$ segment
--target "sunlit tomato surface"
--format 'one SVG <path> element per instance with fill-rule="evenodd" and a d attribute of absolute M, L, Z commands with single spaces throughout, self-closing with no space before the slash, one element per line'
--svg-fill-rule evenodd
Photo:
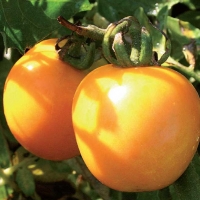
<path fill-rule="evenodd" d="M 43 158 L 53 160 L 61 160 L 70 158 L 80 154 L 75 139 L 71 117 L 71 109 L 74 93 L 78 85 L 85 75 L 85 73 L 74 69 L 70 66 L 59 59 L 54 47 L 55 43 L 57 39 L 50 39 L 41 42 L 30 50 L 15 63 L 8 76 L 5 85 L 3 102 L 4 100 L 4 109 L 6 120 L 11 131 L 19 142 L 23 146 L 32 153 Z"/>
<path fill-rule="evenodd" d="M 173 183 L 185 170 L 189 164 L 195 153 L 199 143 L 200 129 L 200 104 L 199 97 L 196 91 L 186 78 L 174 71 L 166 68 L 156 67 L 118 68 L 112 65 L 106 65 L 93 71 L 86 76 L 78 87 L 74 97 L 72 114 L 75 133 L 78 145 L 82 156 L 86 164 L 93 174 L 104 184 L 114 189 L 122 191 L 150 191 L 160 189 Z"/>

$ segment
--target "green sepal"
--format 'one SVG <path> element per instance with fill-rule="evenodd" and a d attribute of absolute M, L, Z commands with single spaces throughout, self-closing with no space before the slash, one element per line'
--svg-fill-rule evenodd
<path fill-rule="evenodd" d="M 142 66 L 147 65 L 151 65 L 153 52 L 153 47 L 152 40 L 151 36 L 145 27 L 142 27 L 141 30 L 141 49 L 139 59 L 139 64 Z"/>
<path fill-rule="evenodd" d="M 93 62 L 94 62 L 95 54 L 95 46 L 96 46 L 94 42 L 91 42 L 88 48 L 86 53 L 84 54 L 86 55 L 82 55 L 79 57 L 72 57 L 71 55 L 67 54 L 65 56 L 66 61 L 71 65 L 76 68 L 82 70 L 90 68 Z M 81 45 L 80 48 L 82 48 Z"/>
<path fill-rule="evenodd" d="M 128 55 L 126 47 L 123 41 L 122 35 L 121 33 L 117 33 L 115 36 L 113 43 L 113 47 L 115 51 L 115 55 L 117 59 L 119 65 L 123 67 L 133 66 L 133 65 L 130 59 L 130 56 Z"/>
<path fill-rule="evenodd" d="M 107 27 L 107 31 L 106 32 L 103 39 L 103 43 L 102 47 L 103 53 L 106 59 L 107 60 L 111 63 L 116 65 L 120 65 L 119 64 L 112 50 L 112 44 L 110 40 L 111 40 L 110 36 L 112 32 L 116 26 L 117 25 L 113 23 L 111 24 Z"/>
<path fill-rule="evenodd" d="M 94 42 L 90 42 L 89 44 L 86 43 L 86 39 L 82 36 L 80 36 L 76 34 L 72 35 L 68 35 L 62 38 L 58 39 L 58 40 L 55 46 L 55 49 L 58 53 L 61 60 L 69 64 L 75 68 L 80 69 L 82 70 L 87 69 L 91 66 L 94 61 L 95 55 L 95 48 L 96 46 Z"/>
<path fill-rule="evenodd" d="M 113 30 L 110 35 L 110 39 L 114 37 L 112 45 L 112 47 L 115 53 L 116 59 L 117 57 L 118 65 L 119 65 L 123 67 L 127 67 L 134 66 L 134 64 L 130 59 L 130 49 L 132 45 L 132 39 L 131 35 L 127 34 L 129 33 L 129 27 L 131 26 L 132 22 L 132 17 L 126 17 L 118 22 Z"/>
<path fill-rule="evenodd" d="M 138 65 L 139 61 L 140 54 L 141 48 L 141 26 L 138 20 L 134 17 L 130 18 L 132 19 L 133 23 L 130 25 L 128 33 L 127 33 L 129 37 L 130 37 L 132 41 L 131 46 L 130 58 L 131 62 L 135 65 Z"/>

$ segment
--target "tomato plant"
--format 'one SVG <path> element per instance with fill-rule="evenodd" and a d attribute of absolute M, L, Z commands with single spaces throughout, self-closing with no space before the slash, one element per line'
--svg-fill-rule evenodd
<path fill-rule="evenodd" d="M 79 155 L 79 150 L 78 150 L 74 135 L 71 118 L 71 109 L 72 101 L 75 90 L 79 83 L 85 75 L 83 71 L 76 70 L 66 63 L 60 60 L 54 46 L 57 39 L 48 39 L 39 43 L 19 59 L 12 68 L 7 78 L 4 89 L 4 96 L 3 96 L 5 116 L 9 127 L 15 137 L 27 150 L 36 155 L 43 158 L 53 160 L 61 160 L 70 158 Z"/>
<path fill-rule="evenodd" d="M 78 145 L 82 156 L 86 164 L 93 174 L 104 184 L 114 189 L 122 191 L 151 191 L 160 189 L 168 186 L 178 179 L 188 166 L 194 155 L 199 144 L 200 130 L 200 103 L 198 94 L 190 82 L 184 76 L 173 70 L 154 66 L 144 67 L 121 68 L 111 64 L 96 69 L 87 75 L 78 87 L 74 97 L 72 114 L 73 124 Z"/>
<path fill-rule="evenodd" d="M 200 199 L 200 147 L 195 141 L 192 147 L 192 136 L 198 141 L 195 131 L 188 133 L 191 128 L 191 122 L 196 126 L 198 107 L 194 101 L 193 95 L 188 94 L 188 87 L 192 88 L 191 83 L 200 95 L 200 47 L 200 29 L 199 18 L 200 0 L 181 1 L 173 0 L 166 1 L 162 0 L 153 1 L 143 0 L 138 1 L 128 0 L 124 1 L 118 0 L 36 1 L 11 1 L 1 0 L 0 7 L 0 36 L 0 103 L 0 199 L 32 199 L 36 200 L 45 199 L 59 199 L 68 198 L 72 199 L 137 200 L 163 200 L 176 199 L 195 200 Z M 77 146 L 72 128 L 70 116 L 72 103 L 68 108 L 70 97 L 68 87 L 74 91 L 72 86 L 79 76 L 79 83 L 85 76 L 84 72 L 93 74 L 93 70 L 107 64 L 123 67 L 116 70 L 124 71 L 124 75 L 120 82 L 114 79 L 115 74 L 114 70 L 109 75 L 106 69 L 99 78 L 90 82 L 86 89 L 82 88 L 81 96 L 76 95 L 74 103 L 77 102 L 75 118 L 77 122 L 75 126 L 84 161 L 80 155 L 70 159 L 60 161 L 62 152 L 62 146 L 66 146 L 66 152 L 71 152 L 72 157 L 80 153 Z M 14 115 L 8 114 L 3 107 L 3 97 L 5 81 L 8 76 L 6 89 L 13 85 L 17 89 L 11 96 L 6 104 L 10 103 L 7 110 L 13 110 Z M 63 136 L 63 141 L 54 146 L 52 141 L 58 141 L 58 135 L 66 128 L 69 124 L 69 135 Z M 180 74 L 164 68 L 173 68 L 188 79 L 187 84 L 177 91 L 177 85 L 183 81 Z M 55 48 L 61 60 L 53 53 L 55 41 L 41 45 L 39 42 L 48 38 L 58 38 Z M 175 182 L 164 189 L 148 192 L 120 192 L 109 187 L 127 191 L 139 191 L 159 189 L 171 183 L 180 176 Z M 10 130 L 16 131 L 23 141 L 19 142 L 14 138 Z M 29 72 L 24 69 L 29 59 L 34 61 Z M 130 87 L 124 87 L 126 78 L 134 81 Z M 19 64 L 15 63 L 24 53 L 27 48 L 37 45 L 31 49 L 19 60 Z M 48 160 L 30 154 L 29 150 L 40 156 L 48 155 Z M 152 75 L 147 75 L 145 66 L 161 66 L 159 67 L 148 67 L 148 72 Z M 102 183 L 97 180 L 88 170 L 87 165 L 93 173 Z M 11 69 L 11 74 L 15 72 L 16 76 L 11 78 L 8 73 Z M 81 72 L 73 69 L 69 65 L 85 71 Z M 188 164 L 197 148 L 195 155 L 189 165 Z M 166 74 L 175 74 L 171 79 Z M 8 119 L 10 129 L 7 125 L 5 115 Z M 186 133 L 183 137 L 177 133 Z M 83 110 L 78 117 L 79 109 Z M 126 90 L 132 86 L 134 90 Z M 72 134 L 73 142 L 69 142 Z M 90 86 L 92 92 L 87 91 Z M 26 143 L 26 150 L 22 145 Z M 88 118 L 93 114 L 92 120 Z M 70 158 L 68 153 L 65 158 Z M 57 63 L 61 63 L 59 69 Z M 138 78 L 132 78 L 132 74 Z M 111 85 L 115 82 L 116 86 Z"/>

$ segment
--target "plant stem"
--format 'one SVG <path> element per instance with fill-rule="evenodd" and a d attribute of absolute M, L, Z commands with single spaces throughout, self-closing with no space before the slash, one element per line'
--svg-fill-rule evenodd
<path fill-rule="evenodd" d="M 175 68 L 179 70 L 181 72 L 189 76 L 194 78 L 196 81 L 200 82 L 200 75 L 198 74 L 193 70 L 192 70 L 189 68 L 185 66 L 184 67 L 176 66 Z"/>
<path fill-rule="evenodd" d="M 10 176 L 6 174 L 2 168 L 0 168 L 0 178 L 1 176 L 0 181 L 1 179 L 2 183 L 0 183 L 0 187 L 2 185 L 9 184 L 14 190 L 18 190 L 18 188 L 14 181 L 12 180 Z"/>
<path fill-rule="evenodd" d="M 180 63 L 176 61 L 171 57 L 169 57 L 169 58 L 166 62 L 167 66 L 165 67 L 168 67 L 176 69 L 186 75 L 190 77 L 193 77 L 196 81 L 200 82 L 200 73 L 199 75 L 196 71 L 195 72 L 193 67 L 189 67 L 185 66 Z"/>
<path fill-rule="evenodd" d="M 22 167 L 30 163 L 31 163 L 37 159 L 37 157 L 33 156 L 29 157 L 28 157 L 23 160 L 17 164 L 8 168 L 3 171 L 5 171 L 4 174 L 6 174 L 8 176 L 12 175 L 15 171 L 21 167 Z"/>
<path fill-rule="evenodd" d="M 64 18 L 65 17 L 59 16 L 57 19 L 60 24 L 74 32 L 75 32 L 79 35 L 89 38 L 93 39 L 94 40 L 98 40 L 102 41 L 105 33 L 106 31 L 106 29 L 102 29 L 97 27 L 98 26 L 90 25 L 86 26 L 88 27 L 80 26 L 79 26 L 75 24 L 71 23 Z"/>
<path fill-rule="evenodd" d="M 30 157 L 25 159 L 18 164 L 5 169 L 0 168 L 0 186 L 3 185 L 8 184 L 16 191 L 18 191 L 18 187 L 16 183 L 13 181 L 12 176 L 15 171 L 19 168 L 35 160 L 38 157 L 32 156 L 34 157 Z"/>

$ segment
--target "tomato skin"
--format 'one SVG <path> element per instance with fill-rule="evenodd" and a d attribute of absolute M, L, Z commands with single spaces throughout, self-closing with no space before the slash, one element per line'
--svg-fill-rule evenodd
<path fill-rule="evenodd" d="M 119 68 L 111 64 L 106 65 L 94 70 L 86 76 L 78 87 L 75 94 L 72 107 L 72 119 L 76 138 L 82 156 L 86 164 L 95 177 L 107 186 L 116 190 L 129 192 L 150 191 L 161 189 L 171 184 L 182 175 L 192 159 L 199 143 L 200 129 L 200 104 L 199 97 L 196 91 L 186 78 L 177 72 L 167 68 L 157 67 Z"/>
<path fill-rule="evenodd" d="M 4 89 L 4 94 L 3 98 L 5 115 L 9 128 L 19 143 L 32 153 L 45 159 L 54 160 L 64 160 L 79 155 L 80 153 L 75 140 L 71 117 L 71 109 L 73 96 L 78 85 L 85 75 L 84 72 L 76 70 L 66 63 L 62 62 L 54 49 L 54 45 L 57 39 L 52 39 L 44 40 L 30 50 L 17 61 L 11 70 L 7 78 Z"/>

